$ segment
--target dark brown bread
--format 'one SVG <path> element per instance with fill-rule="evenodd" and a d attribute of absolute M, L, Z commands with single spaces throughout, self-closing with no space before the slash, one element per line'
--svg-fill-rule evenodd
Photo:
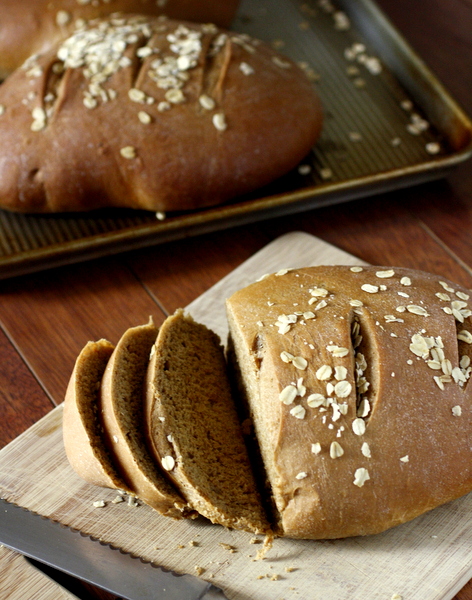
<path fill-rule="evenodd" d="M 46 51 L 59 40 L 70 35 L 79 22 L 106 16 L 115 12 L 136 13 L 154 16 L 164 14 L 171 18 L 180 19 L 205 23 L 210 22 L 222 27 L 229 27 L 238 5 L 238 0 L 62 0 L 2 0 L 1 5 L 0 32 L 0 79 L 4 78 L 32 55 Z"/>
<path fill-rule="evenodd" d="M 90 24 L 42 56 L 31 58 L 0 86 L 0 206 L 14 211 L 29 212 L 81 211 L 114 206 L 160 211 L 196 209 L 221 203 L 261 187 L 294 168 L 311 149 L 321 130 L 322 114 L 319 100 L 314 88 L 300 68 L 265 45 L 244 35 L 221 31 L 214 26 L 130 15 Z"/>
<path fill-rule="evenodd" d="M 227 302 L 231 339 L 236 364 L 249 406 L 278 517 L 278 534 L 295 538 L 336 538 L 377 533 L 409 520 L 472 490 L 472 394 L 470 388 L 472 333 L 470 291 L 433 275 L 401 268 L 315 267 L 280 271 L 235 293 Z"/>
<path fill-rule="evenodd" d="M 182 497 L 164 475 L 148 451 L 144 434 L 143 389 L 150 353 L 159 330 L 151 321 L 146 325 L 130 328 L 122 336 L 109 360 L 102 380 L 99 406 L 103 424 L 103 438 L 108 447 L 121 475 L 135 495 L 160 513 L 177 519 L 197 515 L 188 506 Z"/>
<path fill-rule="evenodd" d="M 158 461 L 178 487 L 190 506 L 216 524 L 266 534 L 269 529 L 252 472 L 227 378 L 225 359 L 218 337 L 203 325 L 197 323 L 182 311 L 178 311 L 161 326 L 148 371 L 146 406 L 147 415 L 146 424 L 149 443 Z"/>
<path fill-rule="evenodd" d="M 71 465 L 82 478 L 95 485 L 130 491 L 120 474 L 105 443 L 100 415 L 99 404 L 100 383 L 108 361 L 113 352 L 114 346 L 106 340 L 100 340 L 96 342 L 88 342 L 77 358 L 68 386 L 64 403 L 63 426 L 63 437 L 66 454 Z"/>

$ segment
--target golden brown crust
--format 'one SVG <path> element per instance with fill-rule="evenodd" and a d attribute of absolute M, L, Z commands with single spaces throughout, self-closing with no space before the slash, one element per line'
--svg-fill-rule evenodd
<path fill-rule="evenodd" d="M 81 211 L 110 206 L 130 207 L 156 211 L 168 211 L 194 209 L 217 204 L 259 188 L 294 168 L 312 147 L 320 132 L 322 117 L 320 103 L 313 86 L 295 64 L 280 56 L 267 46 L 243 35 L 226 33 L 209 26 L 129 16 L 125 19 L 115 19 L 107 26 L 90 27 L 39 58 L 30 60 L 0 87 L 0 139 L 0 206 L 11 210 L 25 212 Z M 95 35 L 100 37 L 102 51 L 93 53 L 103 60 L 92 80 L 90 60 L 78 51 L 81 40 L 90 45 Z M 85 76 L 83 69 L 70 66 L 86 61 L 90 67 Z"/>
<path fill-rule="evenodd" d="M 85 480 L 95 485 L 129 491 L 125 483 L 119 474 L 105 445 L 98 407 L 98 399 L 101 379 L 108 360 L 113 351 L 114 347 L 111 343 L 105 340 L 100 340 L 96 342 L 88 342 L 77 358 L 68 386 L 64 402 L 63 425 L 63 440 L 67 457 L 74 470 Z"/>
<path fill-rule="evenodd" d="M 193 512 L 163 474 L 148 452 L 145 441 L 143 423 L 144 418 L 142 400 L 143 387 L 150 353 L 159 330 L 151 323 L 128 329 L 122 336 L 109 360 L 102 380 L 99 405 L 104 428 L 103 435 L 104 441 L 108 446 L 120 472 L 134 494 L 161 514 L 178 519 L 189 515 Z"/>
<path fill-rule="evenodd" d="M 469 385 L 472 330 L 469 291 L 436 276 L 408 269 L 329 267 L 313 267 L 270 276 L 234 294 L 228 301 L 230 329 L 279 517 L 282 535 L 297 538 L 335 538 L 376 533 L 409 520 L 472 490 L 472 400 Z"/>
<path fill-rule="evenodd" d="M 229 27 L 239 2 L 235 0 L 198 0 L 170 0 L 159 2 L 155 0 L 102 0 L 94 1 L 64 0 L 2 0 L 0 26 L 0 80 L 16 69 L 31 55 L 46 51 L 59 40 L 71 34 L 78 20 L 88 20 L 106 16 L 115 12 L 138 13 L 153 16 L 164 14 L 171 18 L 205 23 L 210 22 L 222 27 Z"/>

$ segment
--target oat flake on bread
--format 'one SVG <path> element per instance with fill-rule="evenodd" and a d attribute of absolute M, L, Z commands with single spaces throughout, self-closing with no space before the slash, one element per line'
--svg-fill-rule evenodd
<path fill-rule="evenodd" d="M 89 21 L 46 53 L 32 56 L 0 86 L 0 105 L 4 108 L 0 120 L 0 207 L 15 211 L 28 212 L 81 211 L 113 206 L 165 212 L 194 209 L 219 204 L 263 186 L 291 170 L 306 156 L 319 136 L 323 116 L 318 96 L 302 69 L 266 45 L 246 35 L 223 30 L 211 24 L 199 24 L 139 15 L 113 15 L 108 19 Z"/>

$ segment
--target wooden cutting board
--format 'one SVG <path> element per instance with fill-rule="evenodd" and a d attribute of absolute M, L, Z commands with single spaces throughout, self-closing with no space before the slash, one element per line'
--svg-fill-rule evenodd
<path fill-rule="evenodd" d="M 230 600 L 389 600 L 397 593 L 405 600 L 449 600 L 472 578 L 472 494 L 380 535 L 332 541 L 312 541 L 276 540 L 262 561 L 255 558 L 263 540 L 242 532 L 230 531 L 203 521 L 175 522 L 158 515 L 145 505 L 132 506 L 125 502 L 114 504 L 116 492 L 85 484 L 69 467 L 62 444 L 62 406 L 59 406 L 0 452 L 0 496 L 165 567 L 179 572 L 196 573 L 222 587 Z M 363 264 L 360 260 L 307 234 L 295 232 L 275 240 L 188 306 L 188 310 L 195 318 L 211 327 L 225 340 L 226 334 L 224 299 L 234 291 L 267 273 L 285 268 L 321 264 Z M 105 500 L 106 507 L 93 507 L 96 500 Z"/>

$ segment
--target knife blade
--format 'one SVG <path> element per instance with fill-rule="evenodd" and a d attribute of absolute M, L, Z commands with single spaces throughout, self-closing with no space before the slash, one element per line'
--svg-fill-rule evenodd
<path fill-rule="evenodd" d="M 188 574 L 181 575 L 142 560 L 49 519 L 0 498 L 0 543 L 24 555 L 103 589 L 127 600 L 228 600 L 222 591 L 210 583 Z"/>

